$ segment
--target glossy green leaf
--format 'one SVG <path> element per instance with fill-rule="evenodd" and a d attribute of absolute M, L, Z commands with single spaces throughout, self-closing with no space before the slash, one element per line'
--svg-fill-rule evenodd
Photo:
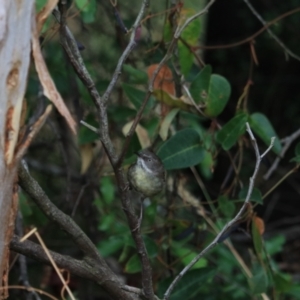
<path fill-rule="evenodd" d="M 209 86 L 212 70 L 211 66 L 210 65 L 206 65 L 197 75 L 192 82 L 190 87 L 190 91 L 191 95 L 196 103 L 206 103 L 208 95 Z"/>
<path fill-rule="evenodd" d="M 229 99 L 231 92 L 231 88 L 229 82 L 222 76 L 215 74 L 213 74 L 210 78 L 210 83 L 208 92 L 208 96 L 206 102 L 206 109 L 205 107 L 204 112 L 207 116 L 211 117 L 215 117 L 219 115 L 224 109 Z"/>
<path fill-rule="evenodd" d="M 131 274 L 137 273 L 141 271 L 141 266 L 139 258 L 137 254 L 134 254 L 128 261 L 125 266 L 125 272 Z"/>
<path fill-rule="evenodd" d="M 175 287 L 171 295 L 170 300 L 191 300 L 202 299 L 201 295 L 201 291 L 207 282 L 213 279 L 216 273 L 216 271 L 209 268 L 204 268 L 200 269 L 195 269 L 188 272 L 183 276 Z M 174 278 L 169 278 L 164 280 L 159 283 L 158 291 L 158 295 L 161 299 L 164 293 L 171 283 Z"/>
<path fill-rule="evenodd" d="M 259 189 L 255 188 L 254 188 L 251 195 L 250 200 L 259 204 L 263 204 L 262 194 L 261 193 Z M 246 197 L 248 192 L 249 187 L 247 186 L 245 186 L 245 187 L 241 189 L 238 195 L 238 198 L 244 200 L 245 200 Z"/>
<path fill-rule="evenodd" d="M 126 95 L 137 110 L 140 108 L 146 96 L 146 92 L 140 90 L 133 87 L 133 86 L 125 84 L 122 84 L 122 87 Z M 147 113 L 148 112 L 152 109 L 154 105 L 154 100 L 151 96 L 145 108 L 145 112 Z"/>
<path fill-rule="evenodd" d="M 225 216 L 229 218 L 232 217 L 235 211 L 235 206 L 233 202 L 226 196 L 220 196 L 218 199 L 218 206 L 221 213 Z"/>
<path fill-rule="evenodd" d="M 199 163 L 203 158 L 204 149 L 200 143 L 200 137 L 197 131 L 193 129 L 189 128 L 178 132 L 168 140 L 162 144 L 160 148 L 157 153 L 162 160 L 166 169 L 168 170 L 185 168 L 193 166 Z"/>
<path fill-rule="evenodd" d="M 268 119 L 264 114 L 260 113 L 254 113 L 250 115 L 249 121 L 252 131 L 257 134 L 263 141 L 267 146 L 269 146 L 271 141 L 271 138 L 274 137 L 276 138 L 272 149 L 275 153 L 279 155 L 282 149 L 282 147 L 279 139 L 272 125 Z"/>
<path fill-rule="evenodd" d="M 139 70 L 135 68 L 130 65 L 126 64 L 123 65 L 123 70 L 125 74 L 129 75 L 128 82 L 136 84 L 146 84 L 148 81 L 148 76 L 146 72 Z"/>
<path fill-rule="evenodd" d="M 246 124 L 248 117 L 248 115 L 244 113 L 239 113 L 227 123 L 225 124 L 221 130 L 217 133 L 216 137 L 217 141 L 221 144 L 222 148 L 226 151 L 230 149 L 237 141 L 240 136 L 243 135 L 246 129 Z"/>
<path fill-rule="evenodd" d="M 177 109 L 172 109 L 167 115 L 162 122 L 160 127 L 159 134 L 162 140 L 164 141 L 166 140 L 168 136 L 168 132 L 171 124 L 173 120 L 179 111 L 179 109 L 175 108 Z"/>

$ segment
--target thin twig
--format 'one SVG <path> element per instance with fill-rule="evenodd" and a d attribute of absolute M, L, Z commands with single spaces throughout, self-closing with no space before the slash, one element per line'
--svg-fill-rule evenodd
<path fill-rule="evenodd" d="M 249 182 L 249 186 L 248 190 L 247 195 L 243 204 L 239 211 L 234 218 L 225 225 L 212 242 L 193 259 L 177 276 L 173 281 L 169 287 L 164 295 L 164 300 L 169 299 L 171 293 L 178 282 L 191 268 L 194 264 L 198 262 L 204 255 L 218 244 L 219 240 L 226 231 L 238 221 L 241 217 L 250 200 L 251 195 L 254 187 L 254 182 L 257 175 L 262 158 L 259 152 L 258 146 L 255 138 L 247 121 L 246 126 L 247 130 L 253 145 L 255 152 L 256 158 L 256 162 L 254 170 L 252 177 L 250 177 Z M 270 147 L 266 150 L 270 151 L 273 146 L 275 139 L 273 136 L 271 139 Z M 267 154 L 265 151 L 263 155 Z"/>
<path fill-rule="evenodd" d="M 89 124 L 82 120 L 81 119 L 80 123 L 92 131 L 98 134 L 99 134 L 99 130 L 93 126 Z"/>
<path fill-rule="evenodd" d="M 285 52 L 286 56 L 289 55 L 299 61 L 300 61 L 300 57 L 291 51 L 279 38 L 275 35 L 271 29 L 267 28 L 266 30 L 279 45 Z M 243 0 L 249 8 L 251 11 L 263 25 L 266 25 L 267 23 L 255 9 L 252 5 L 248 0 Z"/>
<path fill-rule="evenodd" d="M 285 154 L 291 145 L 300 135 L 300 129 L 299 129 L 289 136 L 281 140 L 281 141 L 284 145 L 278 157 L 277 157 L 268 171 L 263 177 L 266 180 L 268 180 L 273 173 L 277 168 L 281 160 L 282 159 L 283 159 Z"/>
<path fill-rule="evenodd" d="M 107 88 L 102 97 L 102 99 L 104 103 L 104 105 L 107 105 L 108 100 L 111 93 L 121 73 L 121 71 L 122 67 L 129 55 L 132 51 L 136 45 L 137 41 L 136 40 L 137 29 L 140 25 L 140 22 L 144 14 L 148 1 L 149 0 L 144 0 L 143 2 L 140 10 L 133 26 L 132 25 L 132 30 L 129 43 L 119 59 L 118 63 L 111 80 Z"/>

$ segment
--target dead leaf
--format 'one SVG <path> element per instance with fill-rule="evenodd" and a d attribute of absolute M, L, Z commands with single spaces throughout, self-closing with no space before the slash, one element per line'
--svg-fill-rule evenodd
<path fill-rule="evenodd" d="M 21 158 L 25 153 L 31 142 L 36 135 L 39 131 L 45 122 L 52 110 L 52 105 L 48 105 L 45 111 L 31 127 L 30 129 L 29 127 L 30 132 L 25 136 L 26 140 L 25 141 L 21 141 L 21 144 L 19 145 L 18 146 L 16 157 L 17 160 Z"/>
<path fill-rule="evenodd" d="M 175 86 L 172 72 L 168 66 L 164 65 L 163 65 L 156 77 L 153 84 L 153 89 L 156 90 L 162 90 L 169 94 L 173 96 L 175 96 Z M 147 72 L 149 80 L 152 80 L 153 75 L 159 65 L 158 64 L 154 64 L 150 66 L 149 66 L 147 70 Z"/>
<path fill-rule="evenodd" d="M 92 160 L 93 160 L 94 152 L 92 143 L 88 143 L 90 144 L 85 144 L 80 146 L 81 162 L 81 169 L 80 174 L 85 174 L 91 164 Z"/>
<path fill-rule="evenodd" d="M 176 116 L 179 111 L 179 109 L 177 108 L 173 109 L 172 109 L 164 119 L 160 127 L 159 134 L 163 141 L 165 141 L 166 140 L 168 136 L 168 132 L 171 124 L 173 120 Z"/>
<path fill-rule="evenodd" d="M 135 130 L 136 133 L 138 137 L 140 143 L 143 149 L 149 147 L 151 144 L 150 138 L 148 133 L 146 129 L 139 124 L 138 124 Z M 127 135 L 133 123 L 133 121 L 131 121 L 123 126 L 122 131 L 125 136 Z"/>
<path fill-rule="evenodd" d="M 37 32 L 40 33 L 43 26 L 47 18 L 52 11 L 56 6 L 58 2 L 58 0 L 48 0 L 48 1 L 45 5 L 40 11 L 37 15 L 36 17 L 37 27 Z"/>
<path fill-rule="evenodd" d="M 43 57 L 40 47 L 37 29 L 35 23 L 32 26 L 32 51 L 36 69 L 41 83 L 43 87 L 44 94 L 49 100 L 53 102 L 53 103 L 60 113 L 66 120 L 73 133 L 76 134 L 76 124 L 64 102 L 60 94 L 57 90 L 55 85 L 50 75 Z"/>
<path fill-rule="evenodd" d="M 263 234 L 265 230 L 265 227 L 264 222 L 260 217 L 254 216 L 252 220 L 252 222 L 254 222 L 257 228 L 259 233 L 261 234 L 259 235 L 263 235 Z"/>

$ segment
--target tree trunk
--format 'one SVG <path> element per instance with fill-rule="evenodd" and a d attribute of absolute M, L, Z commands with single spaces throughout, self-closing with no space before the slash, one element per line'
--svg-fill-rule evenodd
<path fill-rule="evenodd" d="M 14 183 L 18 161 L 15 158 L 15 152 L 18 139 L 20 118 L 25 91 L 30 60 L 31 42 L 32 21 L 34 17 L 34 0 L 0 0 L 0 102 L 0 215 L 0 287 L 7 282 L 8 258 L 9 254 L 8 249 L 9 243 L 13 232 L 15 219 L 17 208 L 17 190 L 13 191 Z M 0 294 L 0 298 L 7 297 L 7 294 Z"/>

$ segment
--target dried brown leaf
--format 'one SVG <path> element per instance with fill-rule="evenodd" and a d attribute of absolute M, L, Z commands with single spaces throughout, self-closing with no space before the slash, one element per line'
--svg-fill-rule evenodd
<path fill-rule="evenodd" d="M 32 51 L 36 69 L 41 83 L 43 87 L 44 94 L 49 100 L 53 102 L 53 103 L 60 113 L 66 120 L 73 133 L 76 134 L 76 124 L 74 120 L 64 102 L 60 94 L 57 90 L 55 85 L 50 75 L 43 57 L 40 47 L 37 28 L 33 23 L 32 34 Z"/>
<path fill-rule="evenodd" d="M 36 16 L 37 27 L 37 31 L 39 34 L 42 28 L 42 27 L 46 20 L 49 15 L 55 7 L 57 4 L 58 0 L 49 0 Z"/>

